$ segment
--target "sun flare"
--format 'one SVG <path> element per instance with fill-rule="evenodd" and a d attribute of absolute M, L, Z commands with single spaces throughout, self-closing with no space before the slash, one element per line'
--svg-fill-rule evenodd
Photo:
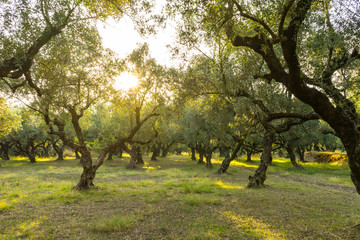
<path fill-rule="evenodd" d="M 128 90 L 137 86 L 139 82 L 138 78 L 131 73 L 127 72 L 124 72 L 119 76 L 115 78 L 114 88 L 117 90 Z"/>

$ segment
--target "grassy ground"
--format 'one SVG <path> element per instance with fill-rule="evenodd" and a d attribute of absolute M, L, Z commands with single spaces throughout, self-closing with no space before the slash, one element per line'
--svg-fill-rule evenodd
<path fill-rule="evenodd" d="M 233 163 L 227 174 L 221 175 L 214 174 L 221 161 L 215 161 L 214 170 L 208 170 L 202 165 L 198 165 L 186 156 L 174 156 L 155 162 L 148 162 L 144 167 L 134 170 L 125 169 L 128 159 L 108 161 L 99 169 L 95 183 L 98 188 L 88 191 L 76 191 L 72 189 L 79 179 L 82 169 L 77 160 L 68 159 L 62 162 L 45 160 L 32 165 L 25 159 L 13 159 L 9 161 L 1 161 L 0 176 L 0 239 L 360 239 L 360 231 L 351 227 L 360 223 L 360 200 L 351 183 L 348 166 L 325 165 L 310 163 L 305 164 L 305 170 L 294 170 L 286 159 L 274 159 L 275 166 L 269 169 L 267 187 L 262 189 L 246 189 L 247 178 L 257 168 L 258 160 L 250 164 L 246 163 L 241 159 Z"/>

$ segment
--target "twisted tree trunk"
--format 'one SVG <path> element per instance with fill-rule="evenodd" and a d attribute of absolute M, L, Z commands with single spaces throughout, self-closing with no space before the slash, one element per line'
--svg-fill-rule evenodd
<path fill-rule="evenodd" d="M 293 167 L 300 169 L 304 169 L 305 168 L 301 165 L 297 163 L 296 158 L 293 147 L 291 144 L 287 144 L 286 147 L 286 151 L 287 151 L 290 158 L 291 164 L 292 162 Z"/>
<path fill-rule="evenodd" d="M 272 159 L 271 153 L 272 149 L 272 144 L 274 140 L 275 135 L 275 131 L 271 129 L 267 129 L 264 135 L 263 146 L 263 150 L 259 167 L 258 167 L 253 176 L 249 176 L 249 181 L 248 186 L 249 188 L 258 187 L 263 187 L 266 179 L 266 172 L 268 167 L 271 163 Z"/>

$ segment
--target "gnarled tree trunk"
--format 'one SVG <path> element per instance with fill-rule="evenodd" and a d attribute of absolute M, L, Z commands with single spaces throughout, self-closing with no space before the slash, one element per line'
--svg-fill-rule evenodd
<path fill-rule="evenodd" d="M 272 149 L 272 144 L 274 140 L 275 135 L 275 131 L 271 129 L 267 129 L 264 135 L 263 146 L 263 150 L 259 167 L 258 167 L 253 176 L 249 176 L 249 181 L 248 186 L 249 188 L 256 187 L 263 187 L 266 179 L 266 172 L 268 167 L 271 163 L 272 159 L 271 153 Z"/>
<path fill-rule="evenodd" d="M 286 151 L 287 151 L 290 158 L 291 164 L 292 162 L 293 167 L 300 169 L 304 169 L 303 166 L 297 163 L 296 158 L 293 147 L 291 144 L 287 144 L 286 147 Z"/>
<path fill-rule="evenodd" d="M 81 157 L 82 161 L 83 171 L 79 182 L 74 188 L 78 190 L 87 190 L 93 187 L 94 185 L 93 181 L 95 177 L 96 171 L 92 164 L 92 158 L 90 153 L 86 147 L 82 147 L 84 148 L 80 152 L 82 156 Z"/>
<path fill-rule="evenodd" d="M 234 149 L 231 154 L 231 156 L 227 156 L 223 161 L 220 167 L 217 171 L 218 174 L 221 174 L 226 172 L 229 167 L 231 162 L 236 158 L 237 154 L 237 153 L 240 149 L 243 144 L 244 140 L 240 141 L 239 141 Z"/>

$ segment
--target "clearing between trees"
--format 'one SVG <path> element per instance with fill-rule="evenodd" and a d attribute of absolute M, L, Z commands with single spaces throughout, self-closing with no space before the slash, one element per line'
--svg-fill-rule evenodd
<path fill-rule="evenodd" d="M 258 157 L 251 163 L 245 162 L 245 158 L 241 158 L 231 163 L 228 173 L 220 175 L 215 173 L 221 162 L 217 157 L 214 161 L 215 168 L 209 169 L 190 160 L 190 156 L 181 155 L 162 158 L 155 162 L 145 157 L 146 164 L 142 167 L 130 170 L 125 168 L 128 163 L 128 157 L 105 162 L 103 167 L 98 171 L 95 181 L 97 187 L 88 191 L 79 191 L 72 189 L 82 170 L 79 160 L 52 161 L 52 159 L 38 159 L 38 164 L 30 164 L 26 158 L 13 158 L 9 161 L 1 161 L 0 176 L 0 239 L 360 239 L 360 231 L 352 226 L 360 223 L 360 203 L 354 199 L 358 197 L 349 177 L 350 171 L 348 165 L 304 163 L 304 170 L 294 169 L 288 159 L 274 158 L 274 166 L 269 168 L 267 187 L 258 189 L 247 189 L 248 176 L 252 174 L 259 164 Z"/>

